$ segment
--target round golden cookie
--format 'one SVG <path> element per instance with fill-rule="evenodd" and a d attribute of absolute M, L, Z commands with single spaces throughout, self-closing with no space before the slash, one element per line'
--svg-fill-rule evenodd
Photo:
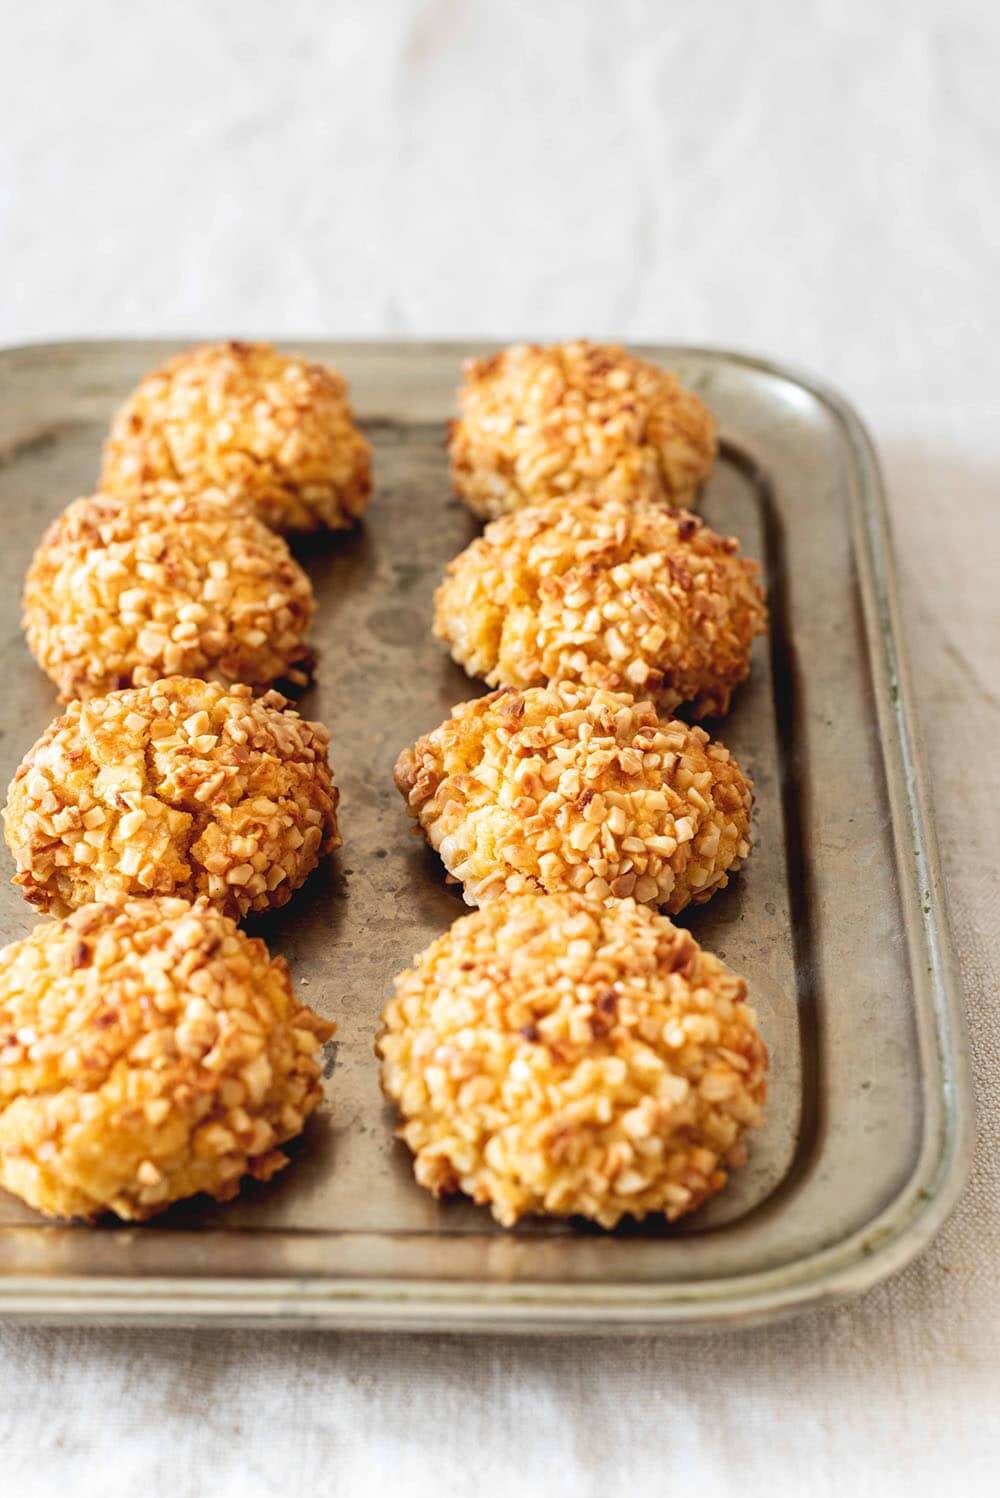
<path fill-rule="evenodd" d="M 158 898 L 85 906 L 61 922 L 47 921 L 0 952 L 0 1185 L 49 1216 L 93 1218 L 109 1210 L 126 1219 L 144 1219 L 179 1199 L 203 1192 L 223 1201 L 235 1195 L 246 1173 L 264 1181 L 288 1162 L 278 1146 L 298 1134 L 321 1099 L 319 1050 L 334 1028 L 295 999 L 283 959 L 270 959 L 263 941 L 249 939 L 207 903 Z"/>
<path fill-rule="evenodd" d="M 227 343 L 198 347 L 181 354 L 145 377 L 114 418 L 105 448 L 101 487 L 111 492 L 128 492 L 145 484 L 172 481 L 196 488 L 219 486 L 252 503 L 260 519 L 278 531 L 303 532 L 348 527 L 363 513 L 371 493 L 371 447 L 355 425 L 345 379 L 332 368 L 279 354 L 270 344 Z"/>
<path fill-rule="evenodd" d="M 740 556 L 737 541 L 720 536 L 688 512 L 620 501 L 580 500 L 569 506 L 559 502 L 529 507 L 495 521 L 450 564 L 435 599 L 435 633 L 449 644 L 454 660 L 492 685 L 528 686 L 561 679 L 651 695 L 668 711 L 686 701 L 697 718 L 726 713 L 733 689 L 749 675 L 752 640 L 767 627 L 758 563 Z"/>
<path fill-rule="evenodd" d="M 460 418 L 452 424 L 450 440 L 451 474 L 456 491 L 476 514 L 489 519 L 533 503 L 599 489 L 607 497 L 688 505 L 713 469 L 716 450 L 715 423 L 705 405 L 668 372 L 613 345 L 577 341 L 547 346 L 516 344 L 487 359 L 466 361 L 459 397 Z"/>
<path fill-rule="evenodd" d="M 167 675 L 182 674 L 265 686 L 276 680 L 305 683 L 312 654 L 302 641 L 314 611 L 311 583 L 284 543 L 249 511 L 215 490 L 196 495 L 165 488 L 130 498 L 100 494 L 75 500 L 49 527 L 30 565 L 24 591 L 24 625 L 32 654 L 60 689 L 62 700 L 93 696 L 131 685 L 148 685 Z"/>
<path fill-rule="evenodd" d="M 339 795 L 333 784 L 328 758 L 329 733 L 322 725 L 303 720 L 276 691 L 254 700 L 250 687 L 221 685 L 188 678 L 167 678 L 152 685 L 71 704 L 25 756 L 10 787 L 4 818 L 6 839 L 17 864 L 16 882 L 33 905 L 56 915 L 114 896 L 173 895 L 192 900 L 202 895 L 234 918 L 285 904 L 326 852 L 340 845 L 336 816 Z"/>
<path fill-rule="evenodd" d="M 410 810 L 469 904 L 480 905 L 502 894 L 579 891 L 593 900 L 630 897 L 677 913 L 722 889 L 750 852 L 752 785 L 726 747 L 695 726 L 659 719 L 652 702 L 569 683 L 540 688 L 505 689 L 455 707 L 449 720 L 400 754 L 393 777 Z"/>
<path fill-rule="evenodd" d="M 766 1090 L 767 1053 L 744 981 L 667 919 L 632 901 L 596 903 L 576 895 L 505 897 L 457 922 L 398 977 L 377 1044 L 384 1090 L 403 1116 L 398 1132 L 415 1156 L 416 1180 L 436 1195 L 460 1191 L 486 1205 L 504 1227 L 529 1214 L 581 1215 L 611 1229 L 623 1218 L 662 1213 L 671 1221 L 693 1210 L 725 1184 L 728 1168 L 744 1162 L 746 1129 L 759 1124 Z"/>

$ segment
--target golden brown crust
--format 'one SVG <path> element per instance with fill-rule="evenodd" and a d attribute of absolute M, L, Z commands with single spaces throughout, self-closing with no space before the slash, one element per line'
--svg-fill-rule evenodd
<path fill-rule="evenodd" d="M 500 691 L 454 707 L 451 718 L 399 755 L 394 780 L 431 846 L 438 851 L 451 877 L 462 882 L 467 903 L 480 905 L 502 894 L 579 891 L 594 899 L 631 897 L 676 913 L 722 889 L 750 851 L 752 785 L 723 744 L 710 741 L 702 729 L 658 718 L 653 703 L 566 682 L 547 687 Z"/>
<path fill-rule="evenodd" d="M 24 626 L 32 654 L 60 689 L 62 700 L 99 695 L 128 685 L 148 685 L 166 675 L 196 676 L 266 686 L 276 680 L 305 683 L 311 653 L 302 641 L 314 611 L 311 583 L 284 543 L 246 508 L 216 491 L 188 495 L 168 486 L 128 498 L 103 494 L 77 499 L 52 523 L 36 552 L 24 585 Z"/>
<path fill-rule="evenodd" d="M 332 368 L 279 354 L 270 344 L 229 342 L 189 349 L 146 376 L 115 417 L 105 448 L 102 487 L 109 492 L 130 492 L 149 483 L 174 482 L 196 489 L 218 486 L 253 504 L 260 519 L 278 531 L 303 532 L 351 526 L 364 510 L 371 494 L 371 448 L 354 423 L 345 379 Z"/>
<path fill-rule="evenodd" d="M 16 879 L 28 900 L 44 911 L 61 916 L 84 904 L 117 896 L 175 895 L 192 901 L 201 894 L 233 918 L 285 904 L 326 852 L 340 845 L 336 816 L 339 794 L 333 785 L 327 753 L 330 734 L 322 725 L 302 720 L 278 692 L 255 700 L 248 686 L 225 687 L 187 678 L 169 678 L 149 686 L 70 705 L 26 755 L 12 782 L 4 815 L 6 840 L 17 862 Z"/>
<path fill-rule="evenodd" d="M 526 1214 L 583 1215 L 610 1229 L 626 1216 L 662 1213 L 672 1220 L 693 1210 L 725 1184 L 728 1167 L 743 1163 L 745 1131 L 759 1123 L 766 1090 L 767 1053 L 747 998 L 746 984 L 669 920 L 630 900 L 597 904 L 577 895 L 503 897 L 455 924 L 398 977 L 377 1044 L 384 1090 L 403 1116 L 398 1133 L 414 1153 L 416 1179 L 436 1195 L 462 1190 L 508 1227 Z"/>
<path fill-rule="evenodd" d="M 467 361 L 459 394 L 460 418 L 452 425 L 450 447 L 452 479 L 457 492 L 475 513 L 490 519 L 532 503 L 600 490 L 606 497 L 689 505 L 715 465 L 715 424 L 707 408 L 670 373 L 617 347 L 580 340 L 546 347 L 518 343 L 487 359 Z"/>
<path fill-rule="evenodd" d="M 279 1145 L 296 1135 L 321 1099 L 319 1049 L 334 1027 L 294 999 L 284 960 L 271 960 L 262 941 L 249 939 L 228 919 L 202 902 L 194 906 L 176 899 L 143 899 L 85 906 L 62 922 L 45 922 L 0 953 L 0 1184 L 49 1216 L 91 1218 L 109 1209 L 124 1219 L 143 1219 L 184 1197 L 205 1191 L 223 1201 L 236 1194 L 245 1173 L 265 1180 L 287 1162 Z"/>
<path fill-rule="evenodd" d="M 610 500 L 580 500 L 528 507 L 491 523 L 450 565 L 436 596 L 435 633 L 449 644 L 454 660 L 492 685 L 529 686 L 563 678 L 605 688 L 650 694 L 666 710 L 688 701 L 696 717 L 726 713 L 733 688 L 749 675 L 752 640 L 767 627 L 758 563 L 740 556 L 737 541 L 720 536 L 688 512 Z"/>

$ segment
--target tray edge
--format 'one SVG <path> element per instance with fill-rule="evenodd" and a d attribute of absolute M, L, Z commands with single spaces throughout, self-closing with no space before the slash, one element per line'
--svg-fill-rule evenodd
<path fill-rule="evenodd" d="M 905 643 L 884 487 L 871 439 L 852 405 L 828 384 L 786 363 L 714 346 L 635 344 L 639 352 L 697 357 L 737 365 L 805 391 L 834 417 L 851 455 L 851 523 L 898 851 L 905 827 L 907 856 L 900 890 L 922 944 L 912 952 L 917 1014 L 929 1105 L 920 1152 L 911 1178 L 879 1216 L 842 1242 L 789 1266 L 756 1275 L 673 1286 L 668 1300 L 647 1287 L 596 1283 L 567 1290 L 545 1283 L 470 1287 L 461 1282 L 341 1281 L 293 1279 L 151 1279 L 12 1276 L 0 1282 L 0 1318 L 53 1323 L 253 1325 L 508 1332 L 576 1331 L 584 1333 L 686 1330 L 747 1326 L 862 1293 L 906 1265 L 928 1245 L 951 1213 L 968 1175 L 974 1136 L 965 1018 L 929 801 Z M 176 344 L 179 339 L 54 339 L 0 348 L 0 365 L 19 355 L 146 341 Z M 463 350 L 487 341 L 343 339 L 345 349 Z"/>

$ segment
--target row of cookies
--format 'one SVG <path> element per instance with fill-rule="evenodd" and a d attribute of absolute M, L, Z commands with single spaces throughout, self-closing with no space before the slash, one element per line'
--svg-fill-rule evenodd
<path fill-rule="evenodd" d="M 698 1207 L 745 1157 L 745 1133 L 761 1120 L 768 1059 L 744 981 L 667 918 L 721 890 L 750 851 L 752 786 L 730 753 L 700 727 L 661 716 L 686 703 L 690 717 L 720 715 L 749 670 L 752 641 L 767 623 L 757 566 L 686 510 L 715 459 L 715 425 L 705 407 L 672 376 L 618 349 L 576 342 L 547 349 L 521 345 L 468 367 L 450 443 L 455 490 L 491 524 L 451 565 L 435 599 L 435 630 L 467 672 L 500 689 L 454 708 L 448 720 L 400 754 L 394 777 L 410 811 L 476 912 L 459 920 L 399 976 L 378 1043 L 384 1088 L 403 1118 L 398 1132 L 414 1154 L 417 1180 L 437 1195 L 461 1190 L 509 1226 L 526 1214 L 582 1215 L 606 1227 L 655 1212 L 674 1219 Z"/>
<path fill-rule="evenodd" d="M 285 903 L 339 837 L 326 728 L 303 720 L 268 683 L 305 680 L 312 587 L 278 532 L 343 526 L 361 510 L 370 490 L 370 450 L 352 421 L 339 375 L 261 347 L 231 344 L 185 354 L 146 379 L 115 420 L 106 448 L 101 493 L 73 503 L 48 530 L 28 573 L 24 602 L 28 644 L 70 704 L 26 755 L 10 788 L 3 821 L 19 884 L 29 901 L 55 917 L 3 951 L 0 972 L 0 1182 L 32 1205 L 56 1216 L 143 1218 L 197 1191 L 227 1199 L 247 1174 L 265 1180 L 286 1162 L 280 1145 L 298 1133 L 321 1098 L 319 1051 L 334 1027 L 295 999 L 285 963 L 238 929 L 236 919 Z"/>

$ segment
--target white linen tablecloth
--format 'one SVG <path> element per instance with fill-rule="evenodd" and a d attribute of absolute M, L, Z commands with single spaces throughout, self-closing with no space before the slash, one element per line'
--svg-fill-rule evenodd
<path fill-rule="evenodd" d="M 980 1118 L 973 1182 L 948 1227 L 918 1263 L 859 1303 L 749 1334 L 638 1342 L 32 1329 L 0 1329 L 0 1489 L 12 1498 L 331 1494 L 656 1494 L 660 1493 L 989 1494 L 1000 1486 L 998 859 L 1000 832 L 998 301 L 998 8 L 969 0 L 875 4 L 451 3 L 111 4 L 0 7 L 0 341 L 133 333 L 305 336 L 590 335 L 717 343 L 791 359 L 842 387 L 871 424 L 886 467 L 943 856 L 968 1001 Z"/>

